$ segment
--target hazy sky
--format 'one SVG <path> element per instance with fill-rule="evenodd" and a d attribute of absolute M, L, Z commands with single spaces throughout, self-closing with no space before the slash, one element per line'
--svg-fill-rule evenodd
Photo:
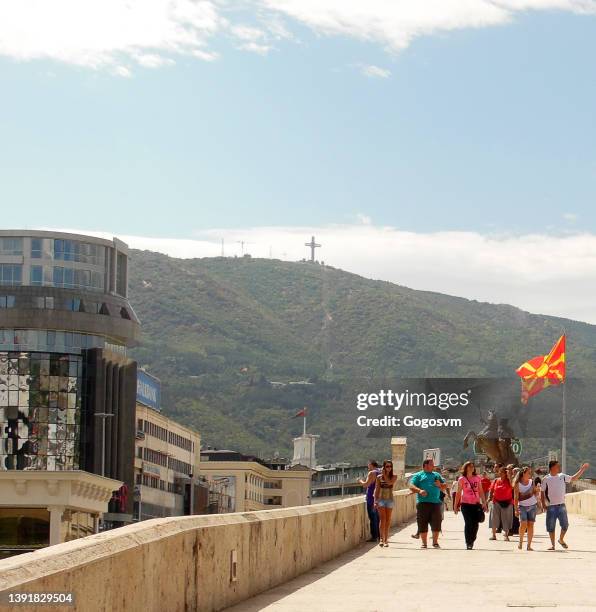
<path fill-rule="evenodd" d="M 306 256 L 303 241 L 315 232 L 326 245 L 320 258 L 371 277 L 590 320 L 596 282 L 596 120 L 596 0 L 168 0 L 52 0 L 6 0 L 0 4 L 0 197 L 3 227 L 57 227 L 163 239 L 158 248 L 183 255 L 219 253 L 218 239 L 226 237 L 229 254 L 240 252 L 239 239 L 255 254 L 292 258 Z M 171 242 L 181 239 L 207 240 L 199 243 Z"/>

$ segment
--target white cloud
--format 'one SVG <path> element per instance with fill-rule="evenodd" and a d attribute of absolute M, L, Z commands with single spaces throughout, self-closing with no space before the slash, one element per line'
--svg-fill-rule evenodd
<path fill-rule="evenodd" d="M 199 233 L 196 240 L 118 236 L 132 247 L 162 252 L 177 257 L 197 257 L 218 256 L 221 252 L 221 238 L 225 239 L 226 256 L 241 255 L 240 240 L 245 242 L 245 251 L 256 257 L 269 257 L 270 248 L 275 258 L 297 261 L 308 256 L 308 248 L 302 245 L 314 234 L 322 248 L 317 250 L 317 257 L 329 264 L 371 278 L 385 280 L 418 289 L 433 291 L 489 302 L 512 304 L 530 312 L 547 314 L 596 323 L 596 234 L 581 234 L 560 236 L 536 234 L 498 237 L 469 232 L 414 233 L 367 224 L 357 225 L 317 227 L 263 227 L 240 229 L 215 229 Z M 99 232 L 94 234 L 110 238 L 112 234 Z"/>
<path fill-rule="evenodd" d="M 95 69 L 107 69 L 116 74 L 133 70 L 136 65 L 153 68 L 171 63 L 179 56 L 189 56 L 210 62 L 219 55 L 209 46 L 219 34 L 238 41 L 241 49 L 265 55 L 272 47 L 272 41 L 297 40 L 292 26 L 305 25 L 320 35 L 346 36 L 380 44 L 392 51 L 400 51 L 409 45 L 415 38 L 467 28 L 479 28 L 509 23 L 522 11 L 560 10 L 582 14 L 596 14 L 596 0 L 269 0 L 245 0 L 238 2 L 217 0 L 1 0 L 0 5 L 0 54 L 21 61 L 48 59 Z M 249 16 L 255 23 L 245 23 Z"/>
<path fill-rule="evenodd" d="M 195 50 L 192 52 L 192 56 L 193 56 L 204 61 L 210 62 L 218 59 L 219 55 L 217 52 L 200 50 Z"/>
<path fill-rule="evenodd" d="M 265 34 L 261 29 L 255 27 L 244 25 L 237 25 L 230 28 L 231 33 L 236 37 L 241 40 L 250 41 L 255 41 L 264 38 Z"/>
<path fill-rule="evenodd" d="M 142 66 L 148 68 L 157 68 L 167 64 L 173 64 L 174 60 L 155 54 L 140 54 L 135 57 L 136 61 Z"/>
<path fill-rule="evenodd" d="M 262 55 L 266 55 L 273 47 L 268 43 L 269 37 L 269 33 L 259 28 L 243 24 L 231 26 L 229 30 L 232 37 L 240 41 L 237 48 Z"/>
<path fill-rule="evenodd" d="M 477 28 L 504 24 L 510 21 L 516 12 L 531 10 L 560 10 L 581 13 L 596 13 L 596 2 L 591 0 L 375 0 L 270 0 L 260 0 L 263 5 L 307 25 L 320 34 L 349 36 L 364 40 L 378 42 L 395 51 L 405 49 L 415 37 L 466 28 Z"/>
<path fill-rule="evenodd" d="M 266 55 L 272 48 L 270 45 L 253 42 L 246 42 L 238 46 L 239 49 L 249 51 L 261 55 Z"/>
<path fill-rule="evenodd" d="M 192 54 L 199 57 L 212 36 L 226 26 L 226 22 L 219 14 L 215 3 L 209 0 L 55 0 L 46 2 L 37 0 L 4 1 L 0 3 L 0 54 L 20 60 L 49 59 L 92 68 L 108 68 L 117 73 L 122 73 L 128 62 L 156 66 L 159 58 L 165 63 L 171 56 Z"/>
<path fill-rule="evenodd" d="M 574 223 L 578 220 L 578 216 L 577 214 L 568 212 L 569 213 L 565 213 L 562 215 L 564 220 L 570 223 Z"/>
<path fill-rule="evenodd" d="M 386 69 L 373 65 L 361 65 L 361 72 L 366 76 L 376 78 L 388 78 L 391 74 L 390 70 Z"/>
<path fill-rule="evenodd" d="M 115 66 L 112 70 L 113 74 L 126 78 L 130 78 L 132 75 L 131 71 L 125 66 Z"/>

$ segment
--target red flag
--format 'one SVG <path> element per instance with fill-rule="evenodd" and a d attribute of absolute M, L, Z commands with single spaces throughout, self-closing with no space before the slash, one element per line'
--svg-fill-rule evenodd
<path fill-rule="evenodd" d="M 306 417 L 307 411 L 307 407 L 302 408 L 297 414 L 295 414 L 293 418 L 302 417 Z"/>
<path fill-rule="evenodd" d="M 522 380 L 522 393 L 521 400 L 525 405 L 529 398 L 536 395 L 546 388 L 552 385 L 557 385 L 565 382 L 566 338 L 563 334 L 553 347 L 548 355 L 534 357 L 520 366 L 516 371 Z"/>

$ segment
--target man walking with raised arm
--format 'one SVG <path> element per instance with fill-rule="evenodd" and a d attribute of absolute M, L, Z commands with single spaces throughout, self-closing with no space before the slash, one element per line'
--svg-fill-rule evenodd
<path fill-rule="evenodd" d="M 558 461 L 553 460 L 549 462 L 549 474 L 542 480 L 541 495 L 543 507 L 546 507 L 546 528 L 551 540 L 551 547 L 547 550 L 555 550 L 555 539 L 556 523 L 558 519 L 561 529 L 560 536 L 558 542 L 565 549 L 569 548 L 564 540 L 569 524 L 565 502 L 566 484 L 579 479 L 589 467 L 589 463 L 584 463 L 573 476 L 561 473 L 561 467 Z"/>

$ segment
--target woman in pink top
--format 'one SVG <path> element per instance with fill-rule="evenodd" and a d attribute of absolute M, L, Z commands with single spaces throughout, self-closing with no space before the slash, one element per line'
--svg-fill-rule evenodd
<path fill-rule="evenodd" d="M 478 527 L 480 520 L 484 520 L 482 513 L 487 511 L 487 505 L 483 488 L 481 483 L 481 479 L 476 473 L 475 467 L 473 461 L 468 461 L 462 467 L 461 472 L 462 476 L 458 480 L 458 490 L 455 502 L 454 510 L 456 515 L 460 508 L 464 519 L 465 527 L 464 531 L 467 549 L 471 550 L 477 537 Z"/>

